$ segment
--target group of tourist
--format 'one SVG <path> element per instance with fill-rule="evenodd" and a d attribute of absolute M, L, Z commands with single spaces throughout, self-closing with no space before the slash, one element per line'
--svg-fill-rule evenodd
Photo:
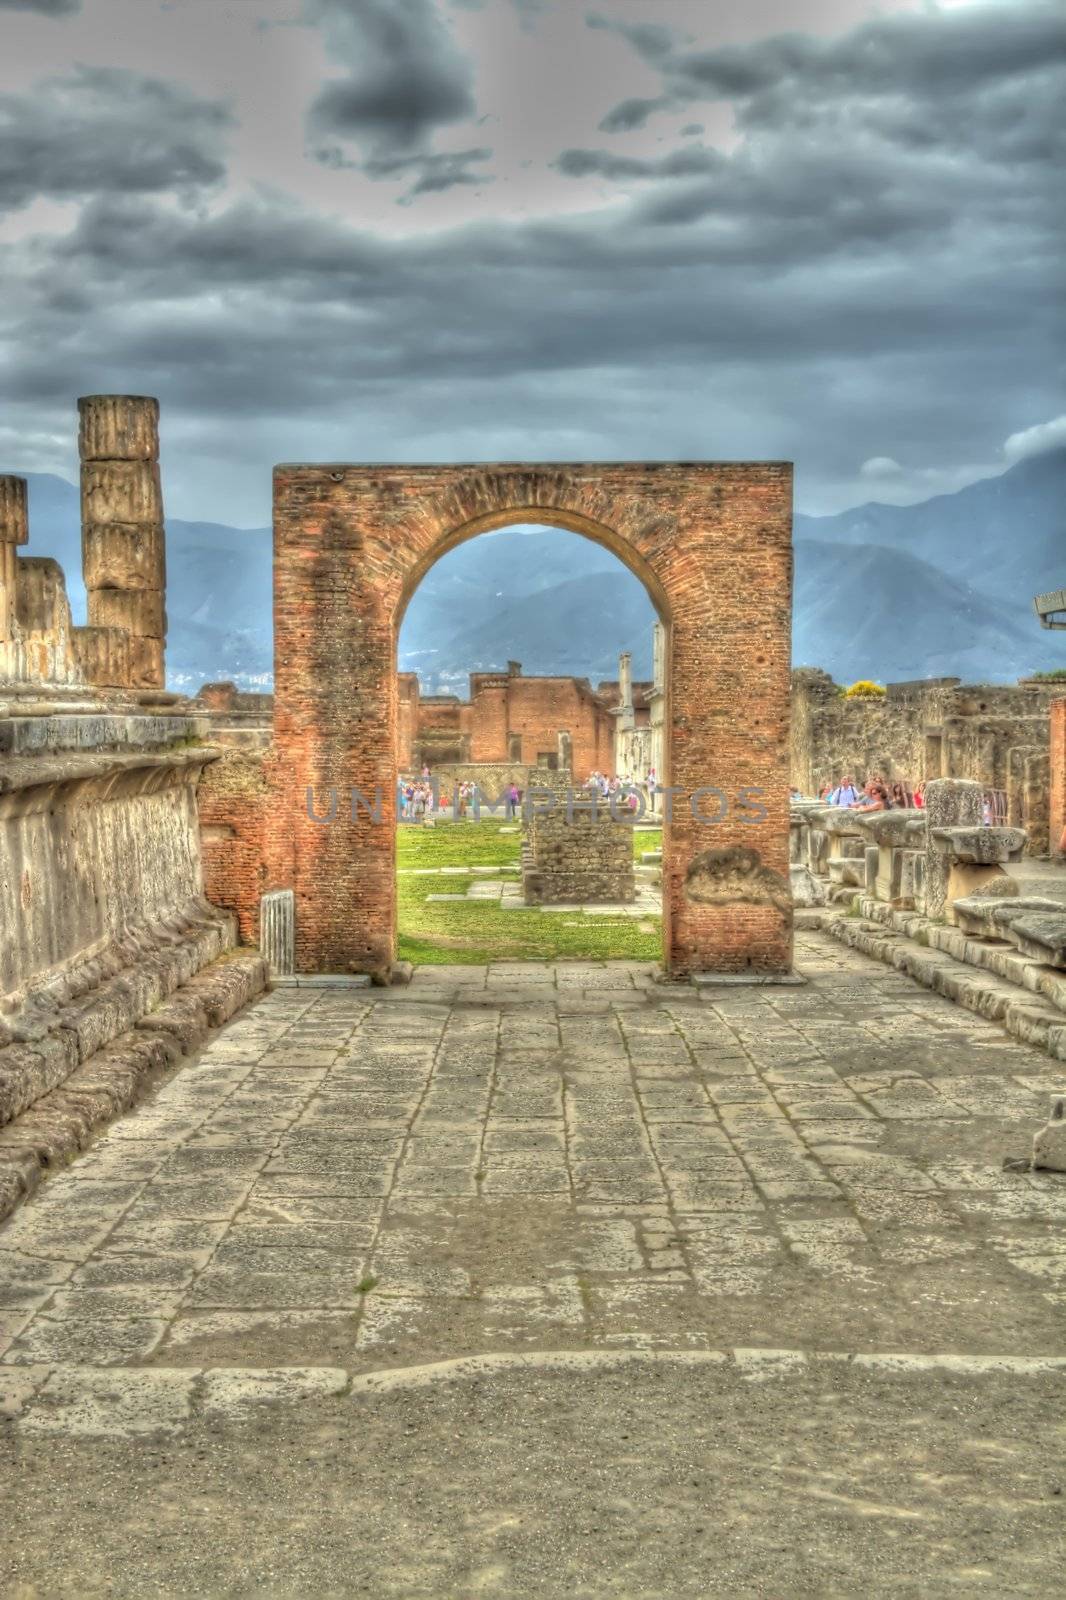
<path fill-rule="evenodd" d="M 429 767 L 423 767 L 420 779 L 402 778 L 397 787 L 398 814 L 401 822 L 423 822 L 441 814 L 455 815 L 462 819 L 477 813 L 482 796 L 479 786 L 474 781 L 462 780 L 455 785 L 454 794 L 441 791 L 434 784 Z M 648 810 L 653 810 L 658 789 L 656 774 L 652 767 L 642 783 L 594 771 L 582 787 L 609 803 L 622 804 L 635 813 L 640 806 L 640 791 L 643 790 Z M 520 815 L 525 791 L 513 780 L 502 792 L 506 818 L 512 819 Z M 499 796 L 485 795 L 485 803 L 493 809 L 499 804 Z"/>
<path fill-rule="evenodd" d="M 428 768 L 424 768 L 419 780 L 403 780 L 398 784 L 397 795 L 400 822 L 424 822 L 442 814 L 455 815 L 462 819 L 476 813 L 481 796 L 479 785 L 469 781 L 462 781 L 457 784 L 453 794 L 436 790 Z M 520 814 L 524 791 L 513 782 L 504 789 L 503 797 L 505 814 L 509 820 Z M 487 796 L 485 802 L 491 806 L 499 805 L 498 796 Z"/>
<path fill-rule="evenodd" d="M 826 784 L 818 796 L 824 803 L 864 813 L 876 812 L 896 809 L 923 808 L 925 783 L 921 782 L 912 788 L 910 784 L 901 780 L 891 782 L 881 774 L 870 777 L 860 790 L 849 773 L 838 785 Z"/>
<path fill-rule="evenodd" d="M 630 778 L 609 777 L 598 771 L 591 773 L 584 787 L 609 803 L 613 800 L 616 805 L 622 803 L 631 811 L 636 811 L 640 805 L 639 792 L 643 788 L 648 810 L 654 809 L 657 786 L 655 770 L 650 768 L 643 782 Z M 620 802 L 614 797 L 624 797 Z"/>

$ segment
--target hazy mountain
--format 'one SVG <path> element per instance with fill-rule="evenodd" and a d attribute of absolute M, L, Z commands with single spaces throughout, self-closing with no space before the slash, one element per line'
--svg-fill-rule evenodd
<path fill-rule="evenodd" d="M 467 673 L 503 666 L 509 659 L 519 659 L 526 674 L 558 674 L 588 677 L 592 682 L 616 678 L 620 650 L 631 650 L 634 678 L 650 678 L 652 669 L 651 629 L 656 615 L 641 584 L 608 555 L 608 569 L 566 579 L 516 599 L 495 598 L 489 607 L 477 601 L 478 620 L 458 624 L 452 611 L 449 632 L 443 639 L 437 629 L 424 627 L 428 618 L 415 610 L 422 594 L 414 596 L 401 639 L 401 662 L 443 691 L 465 690 Z M 432 593 L 426 610 L 431 617 L 437 609 Z"/>
<path fill-rule="evenodd" d="M 1066 579 L 1066 516 L 1062 513 L 1066 485 L 1066 450 L 1060 449 L 1021 461 L 999 477 L 984 479 L 957 492 L 906 507 L 869 503 L 829 517 L 795 516 L 794 537 L 844 544 L 852 548 L 876 545 L 906 553 L 932 565 L 954 581 L 983 592 L 1027 630 L 1034 619 L 1031 600 L 1035 594 L 1062 587 Z"/>
<path fill-rule="evenodd" d="M 853 548 L 820 540 L 797 540 L 795 552 L 793 663 L 820 666 L 841 682 L 870 677 L 884 682 L 927 676 L 957 676 L 971 680 L 1014 679 L 1031 671 L 1041 656 L 1041 631 L 1030 606 L 1022 620 L 972 587 L 953 580 L 929 562 L 882 545 Z M 1057 651 L 1058 660 L 1066 665 L 1066 650 Z M 1056 652 L 1044 650 L 1052 665 Z"/>
<path fill-rule="evenodd" d="M 1032 596 L 1066 583 L 1066 450 L 1023 461 L 1000 476 L 910 507 L 869 504 L 829 517 L 796 516 L 795 662 L 822 666 L 840 680 L 954 675 L 1004 682 L 1035 669 L 1066 664 L 1066 635 L 1041 631 L 1032 612 Z M 559 529 L 506 529 L 454 549 L 430 570 L 407 610 L 400 641 L 400 667 L 419 671 L 427 690 L 462 688 L 469 671 L 499 667 L 516 658 L 528 673 L 563 672 L 597 679 L 615 676 L 619 651 L 632 651 L 635 677 L 650 677 L 650 629 L 655 614 L 641 585 L 603 547 Z M 251 683 L 271 673 L 271 531 L 168 519 L 168 677 L 183 690 L 222 676 Z M 77 489 L 58 477 L 30 475 L 31 544 L 26 553 L 56 556 L 65 569 L 76 622 L 84 620 Z"/>

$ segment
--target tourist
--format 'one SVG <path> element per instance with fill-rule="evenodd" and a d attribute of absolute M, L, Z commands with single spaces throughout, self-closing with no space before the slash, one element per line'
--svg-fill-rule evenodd
<path fill-rule="evenodd" d="M 828 803 L 835 806 L 846 808 L 854 806 L 861 798 L 860 793 L 855 786 L 853 778 L 848 774 L 840 784 L 830 793 Z"/>
<path fill-rule="evenodd" d="M 926 782 L 923 778 L 916 787 L 913 794 L 913 803 L 916 808 L 922 809 L 925 805 L 925 792 Z"/>
<path fill-rule="evenodd" d="M 904 784 L 898 780 L 892 786 L 890 793 L 893 808 L 906 809 L 911 806 L 911 799 Z"/>
<path fill-rule="evenodd" d="M 872 779 L 867 785 L 865 794 L 863 799 L 856 802 L 849 808 L 858 813 L 873 813 L 893 809 L 893 804 L 888 791 L 884 784 Z"/>

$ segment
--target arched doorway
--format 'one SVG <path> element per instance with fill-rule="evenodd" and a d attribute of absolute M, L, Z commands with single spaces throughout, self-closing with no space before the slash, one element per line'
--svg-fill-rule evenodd
<path fill-rule="evenodd" d="M 274 474 L 275 736 L 272 876 L 295 895 L 299 971 L 377 971 L 394 960 L 396 930 L 394 883 L 397 698 L 396 635 L 405 606 L 424 574 L 442 554 L 478 534 L 520 521 L 560 526 L 604 544 L 642 581 L 666 627 L 666 778 L 672 794 L 663 858 L 663 957 L 672 977 L 701 972 L 783 972 L 791 965 L 791 907 L 788 888 L 788 723 L 791 580 L 791 469 L 788 463 L 433 466 L 298 465 L 277 467 Z"/>

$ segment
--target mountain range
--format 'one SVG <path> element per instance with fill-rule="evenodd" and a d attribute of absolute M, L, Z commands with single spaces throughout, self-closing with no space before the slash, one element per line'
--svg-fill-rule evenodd
<path fill-rule="evenodd" d="M 841 682 L 865 676 L 883 681 L 946 675 L 1003 683 L 1036 670 L 1066 665 L 1066 635 L 1041 631 L 1032 610 L 1033 595 L 1066 584 L 1066 531 L 1061 508 L 1066 497 L 1066 449 L 1024 459 L 1003 474 L 909 507 L 870 503 L 827 517 L 795 516 L 794 662 L 823 667 Z M 426 692 L 463 692 L 469 671 L 498 668 L 516 658 L 527 672 L 615 678 L 619 652 L 631 651 L 635 678 L 650 678 L 652 607 L 641 584 L 601 547 L 558 528 L 521 528 L 484 536 L 450 552 L 427 574 L 405 615 L 398 652 L 401 669 L 418 671 Z M 168 679 L 172 686 L 189 692 L 205 681 L 229 678 L 246 687 L 269 686 L 271 667 L 271 530 L 168 519 Z M 31 543 L 22 554 L 55 556 L 65 570 L 75 621 L 83 621 L 78 489 L 60 477 L 30 474 Z"/>

